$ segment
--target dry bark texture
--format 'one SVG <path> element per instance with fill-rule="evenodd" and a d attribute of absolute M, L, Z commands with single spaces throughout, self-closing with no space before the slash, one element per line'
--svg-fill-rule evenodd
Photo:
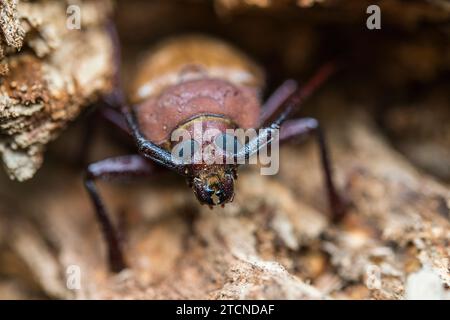
<path fill-rule="evenodd" d="M 73 120 L 89 103 L 96 100 L 99 94 L 108 90 L 111 73 L 111 45 L 104 29 L 104 23 L 111 6 L 108 1 L 92 1 L 76 2 L 83 7 L 80 30 L 67 28 L 66 23 L 72 12 L 65 14 L 70 1 L 37 1 L 31 2 L 11 0 L 0 2 L 0 27 L 2 31 L 0 39 L 0 73 L 2 77 L 0 88 L 0 151 L 4 166 L 10 178 L 21 181 L 30 179 L 41 165 L 46 144 L 56 138 L 69 121 Z"/>
<path fill-rule="evenodd" d="M 162 172 L 156 178 L 126 184 L 101 182 L 99 187 L 124 237 L 129 269 L 117 275 L 109 274 L 105 260 L 105 247 L 81 180 L 82 171 L 71 166 L 66 160 L 74 150 L 83 127 L 83 121 L 67 131 L 51 146 L 47 162 L 33 181 L 18 184 L 3 176 L 0 187 L 0 298 L 77 298 L 300 299 L 400 299 L 420 297 L 450 299 L 450 188 L 448 184 L 450 134 L 448 130 L 449 108 L 449 59 L 448 24 L 450 12 L 443 1 L 416 1 L 410 4 L 400 1 L 379 2 L 383 13 L 383 29 L 371 34 L 365 27 L 365 2 L 357 6 L 345 1 L 320 1 L 306 9 L 302 0 L 296 10 L 286 1 L 287 6 L 246 7 L 249 1 L 235 1 L 240 10 L 230 8 L 216 16 L 217 8 L 201 2 L 128 1 L 119 5 L 118 23 L 125 53 L 125 80 L 132 76 L 133 63 L 150 42 L 167 34 L 178 34 L 187 30 L 202 30 L 231 40 L 259 59 L 269 70 L 269 89 L 290 75 L 303 79 L 323 61 L 335 56 L 352 62 L 307 104 L 301 114 L 317 116 L 325 126 L 339 187 L 351 203 L 348 216 L 338 225 L 329 222 L 316 145 L 313 140 L 300 144 L 295 141 L 282 147 L 279 175 L 271 177 L 262 176 L 254 165 L 240 171 L 234 203 L 213 210 L 199 205 L 181 177 Z M 95 138 L 92 160 L 131 152 L 108 130 L 101 130 L 101 134 Z M 81 269 L 81 286 L 76 291 L 67 287 L 73 265 Z M 334 6 L 332 14 L 321 6 Z"/>

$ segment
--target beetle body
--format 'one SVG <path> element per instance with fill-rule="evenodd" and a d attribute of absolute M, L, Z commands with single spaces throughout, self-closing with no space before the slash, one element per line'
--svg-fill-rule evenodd
<path fill-rule="evenodd" d="M 205 115 L 217 115 L 225 121 L 230 121 L 241 128 L 252 128 L 256 126 L 260 111 L 260 95 L 263 88 L 264 80 L 262 69 L 250 60 L 246 55 L 222 41 L 199 35 L 188 35 L 164 41 L 149 52 L 138 67 L 130 92 L 130 99 L 134 106 L 140 128 L 145 136 L 150 140 L 159 145 L 166 146 L 172 132 L 180 125 Z"/>
<path fill-rule="evenodd" d="M 262 69 L 249 59 L 246 55 L 222 41 L 199 35 L 189 35 L 166 40 L 150 51 L 138 66 L 130 96 L 140 129 L 146 138 L 170 151 L 178 141 L 171 141 L 172 132 L 180 128 L 186 129 L 194 138 L 194 125 L 200 125 L 203 133 L 214 128 L 218 134 L 223 133 L 228 129 L 243 128 L 255 128 L 258 124 L 260 112 L 260 96 L 263 88 L 264 80 Z M 233 187 L 236 176 L 236 167 L 201 163 L 190 166 L 192 179 L 188 179 L 188 183 L 193 189 L 200 202 L 211 206 L 231 201 L 234 195 Z M 209 146 L 213 147 L 216 136 L 209 139 L 202 139 L 199 147 L 206 150 Z"/>
<path fill-rule="evenodd" d="M 120 73 L 116 74 L 115 88 L 108 106 L 120 108 L 120 119 L 109 119 L 131 135 L 136 145 L 138 154 L 109 158 L 89 165 L 86 171 L 85 186 L 95 207 L 95 211 L 108 245 L 108 255 L 111 269 L 116 272 L 125 269 L 126 264 L 119 238 L 95 185 L 95 179 L 153 175 L 155 163 L 186 177 L 200 203 L 211 207 L 232 201 L 234 196 L 234 182 L 237 177 L 238 159 L 248 159 L 276 140 L 282 141 L 297 136 L 315 134 L 318 143 L 330 207 L 335 220 L 340 219 L 345 211 L 345 205 L 335 188 L 325 140 L 316 119 L 310 118 L 287 119 L 295 108 L 299 107 L 303 101 L 333 73 L 333 65 L 325 65 L 300 90 L 294 80 L 285 81 L 263 105 L 260 100 L 264 82 L 264 75 L 260 67 L 249 59 L 246 55 L 221 41 L 198 35 L 190 35 L 166 40 L 149 52 L 138 66 L 131 83 L 128 102 L 120 82 Z M 247 141 L 238 141 L 238 134 L 226 131 L 236 129 L 259 129 L 258 133 Z M 109 30 L 116 50 L 116 58 L 119 72 L 119 41 L 115 29 L 112 25 Z M 186 162 L 177 160 L 177 155 L 184 159 L 186 148 L 189 156 L 203 154 L 200 162 Z M 178 139 L 173 137 L 180 131 L 188 134 L 188 140 Z M 262 126 L 280 109 L 280 113 L 270 125 Z M 234 161 L 228 162 L 213 161 L 227 158 Z M 199 140 L 198 127 L 202 135 Z"/>

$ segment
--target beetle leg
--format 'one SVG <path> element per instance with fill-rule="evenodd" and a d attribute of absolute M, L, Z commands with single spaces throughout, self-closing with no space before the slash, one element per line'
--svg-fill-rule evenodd
<path fill-rule="evenodd" d="M 130 155 L 106 159 L 89 165 L 87 169 L 84 182 L 85 186 L 94 205 L 97 219 L 100 225 L 108 247 L 108 258 L 111 271 L 118 272 L 126 268 L 126 265 L 120 240 L 118 233 L 112 222 L 95 184 L 95 179 L 109 179 L 134 176 L 145 176 L 154 173 L 154 167 L 147 161 L 139 155 Z"/>
<path fill-rule="evenodd" d="M 112 46 L 112 59 L 115 67 L 114 69 L 112 83 L 113 91 L 104 96 L 100 104 L 89 118 L 87 122 L 87 126 L 81 139 L 81 143 L 77 158 L 77 162 L 85 166 L 87 161 L 90 144 L 96 129 L 95 125 L 96 125 L 99 118 L 103 118 L 115 126 L 128 135 L 130 135 L 130 132 L 124 117 L 119 111 L 125 101 L 121 80 L 121 64 L 120 43 L 116 28 L 111 17 L 106 24 L 106 31 L 110 38 Z"/>
<path fill-rule="evenodd" d="M 276 111 L 279 106 L 285 106 L 284 110 L 270 126 L 261 129 L 259 135 L 247 143 L 235 156 L 240 159 L 244 158 L 247 159 L 258 151 L 267 144 L 269 144 L 271 139 L 270 137 L 273 130 L 277 130 L 290 115 L 294 109 L 300 107 L 304 100 L 308 97 L 330 77 L 335 72 L 336 68 L 334 63 L 327 63 L 321 67 L 317 73 L 301 88 L 296 89 L 293 93 L 291 93 L 285 102 L 282 101 L 283 95 L 287 93 L 291 88 L 283 89 L 283 86 L 274 93 L 274 98 L 268 99 L 273 101 L 268 104 L 267 111 L 263 111 L 264 117 L 266 116 L 270 117 L 272 113 Z M 287 86 L 293 85 L 288 82 Z M 279 103 L 278 107 L 275 101 Z"/>
<path fill-rule="evenodd" d="M 103 120 L 110 124 L 115 128 L 116 128 L 127 137 L 131 138 L 130 132 L 124 117 L 117 109 L 107 107 L 99 106 L 88 115 L 86 121 L 84 129 L 82 132 L 80 140 L 80 144 L 76 151 L 75 156 L 75 164 L 84 168 L 88 163 L 90 148 L 91 144 L 96 133 L 99 121 Z"/>
<path fill-rule="evenodd" d="M 291 79 L 288 79 L 280 86 L 276 89 L 264 104 L 261 108 L 261 112 L 259 121 L 259 125 L 262 126 L 286 101 L 297 89 L 298 85 L 296 81 Z"/>
<path fill-rule="evenodd" d="M 281 142 L 295 136 L 307 136 L 312 134 L 316 137 L 319 147 L 322 167 L 324 175 L 325 184 L 327 191 L 332 218 L 333 221 L 338 221 L 344 217 L 348 203 L 338 193 L 334 183 L 329 150 L 328 150 L 323 132 L 317 120 L 313 118 L 301 118 L 286 121 L 282 126 L 281 125 L 279 138 Z"/>
<path fill-rule="evenodd" d="M 88 114 L 79 140 L 80 142 L 79 146 L 76 147 L 74 158 L 75 159 L 73 163 L 80 168 L 84 168 L 88 163 L 89 154 L 91 144 L 93 140 L 93 136 L 95 136 L 96 128 L 96 123 L 98 115 L 96 110 L 94 110 Z"/>
<path fill-rule="evenodd" d="M 327 63 L 322 66 L 315 74 L 305 85 L 298 89 L 287 99 L 286 103 L 283 104 L 285 107 L 283 111 L 280 115 L 274 122 L 271 126 L 279 126 L 290 116 L 294 109 L 299 108 L 304 101 L 310 96 L 336 71 L 336 67 L 334 63 Z"/>
<path fill-rule="evenodd" d="M 101 117 L 125 134 L 128 136 L 132 135 L 131 134 L 125 119 L 123 115 L 116 109 L 112 108 L 105 107 L 99 109 L 99 114 L 100 112 Z"/>

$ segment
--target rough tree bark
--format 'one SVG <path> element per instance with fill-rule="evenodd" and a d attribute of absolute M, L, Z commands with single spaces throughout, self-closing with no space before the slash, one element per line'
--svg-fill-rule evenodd
<path fill-rule="evenodd" d="M 111 74 L 111 45 L 104 29 L 105 20 L 111 10 L 110 1 L 84 1 L 80 30 L 66 28 L 68 17 L 66 12 L 69 2 L 63 1 L 41 1 L 29 2 L 10 0 L 0 2 L 0 26 L 2 30 L 0 45 L 0 54 L 2 82 L 0 86 L 0 151 L 4 166 L 10 178 L 21 181 L 30 179 L 41 165 L 46 144 L 56 138 L 68 122 L 76 118 L 85 107 L 98 98 L 100 94 L 109 90 Z"/>

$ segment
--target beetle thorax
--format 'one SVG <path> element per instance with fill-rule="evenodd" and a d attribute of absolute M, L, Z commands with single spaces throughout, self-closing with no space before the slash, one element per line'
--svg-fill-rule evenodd
<path fill-rule="evenodd" d="M 148 98 L 145 102 L 134 108 L 138 119 L 141 130 L 148 139 L 160 145 L 166 145 L 170 138 L 172 132 L 177 128 L 190 120 L 203 115 L 215 115 L 219 118 L 223 118 L 241 128 L 254 128 L 257 124 L 260 109 L 258 96 L 255 89 L 247 87 L 239 87 L 221 79 L 205 79 L 188 81 L 168 88 L 163 91 L 160 96 Z M 222 126 L 223 120 L 218 120 L 209 124 Z"/>

